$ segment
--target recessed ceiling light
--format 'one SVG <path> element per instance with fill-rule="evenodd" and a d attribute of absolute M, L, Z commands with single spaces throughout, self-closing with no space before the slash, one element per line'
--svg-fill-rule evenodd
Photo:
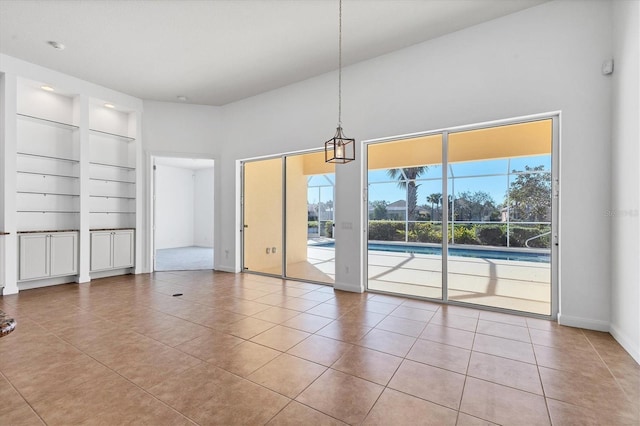
<path fill-rule="evenodd" d="M 65 45 L 62 43 L 55 41 L 48 41 L 47 43 L 54 48 L 58 50 L 63 50 L 65 49 Z"/>
<path fill-rule="evenodd" d="M 46 91 L 51 92 L 55 91 L 56 90 L 52 87 L 47 85 L 43 85 L 42 84 L 41 89 Z"/>
<path fill-rule="evenodd" d="M 179 95 L 181 96 L 177 96 L 177 99 L 184 102 L 188 101 L 188 97 L 183 95 Z"/>
<path fill-rule="evenodd" d="M 112 109 L 116 108 L 115 107 L 113 104 L 109 103 L 106 103 L 105 102 L 104 107 Z"/>

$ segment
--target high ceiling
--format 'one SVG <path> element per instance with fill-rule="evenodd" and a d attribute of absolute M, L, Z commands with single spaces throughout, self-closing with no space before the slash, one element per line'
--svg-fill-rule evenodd
<path fill-rule="evenodd" d="M 178 96 L 186 96 L 191 104 L 223 105 L 337 69 L 338 27 L 338 0 L 131 0 L 127 1 L 109 0 L 80 1 L 72 0 L 0 0 L 0 52 L 105 86 L 143 99 L 176 102 Z M 343 61 L 347 65 L 377 56 L 539 4 L 548 0 L 343 0 Z M 65 44 L 65 50 L 55 50 L 47 41 L 56 41 Z"/>

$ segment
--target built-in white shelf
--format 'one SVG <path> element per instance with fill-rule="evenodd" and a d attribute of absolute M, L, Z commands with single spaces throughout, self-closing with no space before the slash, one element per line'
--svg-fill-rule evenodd
<path fill-rule="evenodd" d="M 79 126 L 49 119 L 35 116 L 21 113 L 17 113 L 18 118 L 23 119 L 30 120 L 38 123 L 43 124 L 59 127 L 71 130 L 75 130 L 79 129 Z"/>
<path fill-rule="evenodd" d="M 91 133 L 109 137 L 122 140 L 127 142 L 131 142 L 135 141 L 135 138 L 134 138 L 127 136 L 109 132 L 93 129 L 89 129 Z"/>

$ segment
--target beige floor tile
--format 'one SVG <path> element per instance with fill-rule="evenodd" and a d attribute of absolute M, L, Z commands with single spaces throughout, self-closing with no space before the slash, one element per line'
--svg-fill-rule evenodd
<path fill-rule="evenodd" d="M 444 305 L 441 303 L 433 302 L 422 300 L 412 299 L 408 299 L 403 302 L 402 306 L 435 312 L 439 310 Z"/>
<path fill-rule="evenodd" d="M 243 339 L 249 339 L 275 326 L 274 323 L 250 317 L 248 317 L 224 326 L 218 328 L 219 331 L 233 335 Z"/>
<path fill-rule="evenodd" d="M 286 354 L 282 354 L 251 374 L 247 378 L 252 381 L 290 398 L 294 398 L 307 387 L 325 371 L 327 367 Z"/>
<path fill-rule="evenodd" d="M 478 319 L 473 317 L 457 315 L 449 313 L 442 310 L 435 313 L 431 319 L 429 324 L 436 324 L 467 331 L 475 332 L 478 323 Z"/>
<path fill-rule="evenodd" d="M 316 315 L 333 319 L 337 319 L 349 311 L 352 307 L 341 307 L 334 304 L 325 302 L 318 305 L 312 308 L 307 310 L 306 313 Z"/>
<path fill-rule="evenodd" d="M 548 408 L 552 423 L 555 425 L 572 426 L 599 426 L 603 425 L 618 426 L 637 426 L 638 422 L 631 418 L 626 418 L 610 413 L 604 413 L 600 411 L 573 405 L 552 399 L 547 399 Z"/>
<path fill-rule="evenodd" d="M 440 310 L 445 314 L 453 314 L 453 315 L 469 317 L 478 319 L 481 311 L 476 309 L 458 306 L 452 305 L 443 305 Z"/>
<path fill-rule="evenodd" d="M 22 291 L 18 295 L 0 296 L 0 307 L 18 320 L 18 329 L 0 343 L 0 424 L 100 425 L 125 424 L 263 424 L 328 425 L 365 422 L 373 424 L 452 424 L 448 414 L 460 406 L 456 425 L 531 424 L 559 424 L 640 425 L 640 367 L 610 334 L 561 326 L 556 322 L 381 294 L 339 292 L 330 287 L 263 276 L 202 271 L 176 271 L 146 275 L 131 275 L 92 280 L 91 284 L 72 284 Z"/>
<path fill-rule="evenodd" d="M 322 336 L 331 338 L 337 340 L 353 343 L 357 342 L 371 330 L 371 328 L 352 321 L 348 321 L 340 319 L 331 323 L 319 330 L 316 334 Z"/>
<path fill-rule="evenodd" d="M 426 326 L 426 322 L 422 322 L 393 316 L 388 316 L 375 326 L 376 329 L 385 330 L 418 338 Z"/>
<path fill-rule="evenodd" d="M 210 363 L 242 377 L 246 377 L 281 354 L 281 352 L 249 341 L 246 341 L 235 346 L 224 353 L 217 354 L 207 361 Z"/>
<path fill-rule="evenodd" d="M 405 357 L 417 339 L 416 338 L 388 331 L 373 329 L 359 341 L 356 343 L 359 345 L 400 357 Z"/>
<path fill-rule="evenodd" d="M 296 316 L 282 323 L 282 325 L 287 327 L 292 328 L 310 333 L 314 333 L 316 332 L 333 321 L 329 318 L 319 316 L 306 313 L 298 313 Z"/>
<path fill-rule="evenodd" d="M 467 331 L 436 324 L 429 324 L 425 329 L 419 338 L 459 347 L 465 349 L 472 349 L 475 333 Z"/>
<path fill-rule="evenodd" d="M 330 368 L 365 379 L 381 385 L 386 385 L 396 371 L 402 361 L 402 358 L 358 346 L 355 346 L 348 351 L 337 361 Z"/>
<path fill-rule="evenodd" d="M 459 411 L 456 426 L 492 426 L 496 424 L 461 412 L 460 412 Z"/>
<path fill-rule="evenodd" d="M 399 306 L 395 309 L 389 314 L 390 316 L 402 318 L 421 322 L 425 323 L 429 322 L 434 315 L 435 315 L 435 311 L 427 310 L 414 307 L 405 303 L 403 305 Z"/>
<path fill-rule="evenodd" d="M 373 328 L 383 320 L 387 315 L 365 310 L 361 307 L 356 307 L 343 315 L 338 319 L 342 322 L 350 323 L 356 325 L 361 325 Z"/>
<path fill-rule="evenodd" d="M 305 299 L 291 297 L 287 297 L 283 304 L 281 306 L 288 309 L 297 311 L 302 312 L 309 310 L 320 304 L 322 302 Z M 331 299 L 326 303 L 330 303 Z"/>
<path fill-rule="evenodd" d="M 479 352 L 534 364 L 536 362 L 532 346 L 531 344 L 503 338 L 479 334 L 476 334 L 472 350 Z"/>
<path fill-rule="evenodd" d="M 426 340 L 418 339 L 410 351 L 405 357 L 411 360 L 463 374 L 466 374 L 467 368 L 469 361 L 471 351 L 453 346 Z"/>
<path fill-rule="evenodd" d="M 310 334 L 302 331 L 282 326 L 276 326 L 252 338 L 251 341 L 280 351 L 285 352 L 303 340 L 310 336 Z"/>
<path fill-rule="evenodd" d="M 544 398 L 530 393 L 469 377 L 466 382 L 460 411 L 473 416 L 500 424 L 509 425 L 549 425 L 550 423 Z"/>
<path fill-rule="evenodd" d="M 387 315 L 394 311 L 397 307 L 397 304 L 392 304 L 379 302 L 372 300 L 368 300 L 363 303 L 361 308 L 366 311 L 383 315 Z"/>
<path fill-rule="evenodd" d="M 57 398 L 53 400 L 37 400 L 32 402 L 32 406 L 48 425 L 93 424 L 99 423 L 106 424 L 120 424 L 126 422 L 134 424 L 148 424 L 167 425 L 192 424 L 183 416 L 122 377 L 114 375 L 103 379 L 86 382 L 66 392 L 57 394 Z"/>
<path fill-rule="evenodd" d="M 611 377 L 611 375 L 605 364 L 594 349 L 582 350 L 534 345 L 534 350 L 538 365 L 555 369 L 581 372 L 586 369 L 594 373 L 598 372 L 602 375 Z"/>
<path fill-rule="evenodd" d="M 79 354 L 79 355 L 37 365 L 31 364 L 26 368 L 13 369 L 4 373 L 14 386 L 19 390 L 21 395 L 29 401 L 49 399 L 60 393 L 66 392 L 86 382 L 102 379 L 107 376 L 113 375 L 112 371 L 87 355 Z"/>
<path fill-rule="evenodd" d="M 565 331 L 567 327 L 553 329 L 549 331 L 545 330 L 541 330 L 529 327 L 529 331 L 532 343 L 538 345 L 566 349 L 593 350 L 593 348 L 580 329 L 569 329 L 570 331 Z"/>
<path fill-rule="evenodd" d="M 168 347 L 160 349 L 156 352 L 149 354 L 140 354 L 132 353 L 122 357 L 122 364 L 118 362 L 109 366 L 116 371 L 139 386 L 146 389 L 150 388 L 163 381 L 169 374 L 178 373 L 201 363 L 202 361 L 178 350 Z"/>
<path fill-rule="evenodd" d="M 496 312 L 486 311 L 481 311 L 479 315 L 479 320 L 485 320 L 526 327 L 527 325 L 526 318 L 521 316 L 514 315 Z"/>
<path fill-rule="evenodd" d="M 200 367 L 184 375 L 177 376 L 151 390 L 152 393 L 199 424 L 207 425 L 264 424 L 289 403 L 289 399 L 254 383 L 213 367 Z"/>
<path fill-rule="evenodd" d="M 238 337 L 228 334 L 210 330 L 209 332 L 175 347 L 177 349 L 202 360 L 208 360 L 217 355 L 225 353 L 232 348 L 245 341 Z"/>
<path fill-rule="evenodd" d="M 346 426 L 346 424 L 309 407 L 294 401 L 292 401 L 266 425 L 271 426 L 299 426 L 303 425 L 326 426 Z"/>
<path fill-rule="evenodd" d="M 266 321 L 278 324 L 280 324 L 300 314 L 298 311 L 277 307 L 271 307 L 254 315 L 251 317 Z"/>
<path fill-rule="evenodd" d="M 543 394 L 538 369 L 535 365 L 531 364 L 477 352 L 473 352 L 469 363 L 468 376 L 499 384 L 529 392 L 541 395 Z"/>
<path fill-rule="evenodd" d="M 378 398 L 384 388 L 381 386 L 335 370 L 329 369 L 300 395 L 295 399 L 298 401 L 330 416 L 338 419 L 346 423 L 353 424 L 362 422 L 367 414 Z"/>
<path fill-rule="evenodd" d="M 604 415 L 615 415 L 628 418 L 640 423 L 639 405 L 627 399 L 624 392 L 612 376 L 607 377 L 598 372 L 593 373 L 587 370 L 583 372 L 556 370 L 543 367 L 539 367 L 541 379 L 546 397 L 558 400 L 592 410 L 597 410 Z"/>
<path fill-rule="evenodd" d="M 327 366 L 329 366 L 341 357 L 346 351 L 350 349 L 353 345 L 333 339 L 317 335 L 312 335 L 286 352 L 289 354 Z"/>
<path fill-rule="evenodd" d="M 457 412 L 433 403 L 387 388 L 382 394 L 363 423 L 365 425 L 375 425 L 386 426 L 390 425 L 399 426 L 430 425 L 437 426 L 456 425 Z"/>
<path fill-rule="evenodd" d="M 4 377 L 0 376 L 0 408 L 0 424 L 5 425 L 45 425 L 39 417 L 20 394 L 15 389 Z"/>
<path fill-rule="evenodd" d="M 405 360 L 399 368 L 390 382 L 388 387 L 450 408 L 455 410 L 459 407 L 465 380 L 465 376 L 460 374 L 408 360 Z"/>
<path fill-rule="evenodd" d="M 491 321 L 480 319 L 477 326 L 476 333 L 500 337 L 530 343 L 531 339 L 529 335 L 529 331 L 527 327 Z"/>

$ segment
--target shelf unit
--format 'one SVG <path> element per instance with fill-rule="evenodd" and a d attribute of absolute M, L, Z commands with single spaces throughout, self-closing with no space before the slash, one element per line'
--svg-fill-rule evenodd
<path fill-rule="evenodd" d="M 11 291 L 72 281 L 85 282 L 97 277 L 141 271 L 133 260 L 141 257 L 142 248 L 134 236 L 140 231 L 142 220 L 139 213 L 142 205 L 141 190 L 138 185 L 141 161 L 140 126 L 142 103 L 125 95 L 99 90 L 93 95 L 53 86 L 55 82 L 44 82 L 15 76 L 6 83 L 15 85 L 15 103 L 0 101 L 8 113 L 12 137 L 7 152 L 13 158 L 9 163 L 14 172 L 5 184 L 5 189 L 15 194 L 15 202 L 11 196 L 10 208 L 15 214 L 10 231 L 15 234 L 16 262 L 11 261 L 10 271 L 0 273 L 20 285 Z M 91 239 L 96 229 L 109 229 L 114 240 L 113 267 L 109 269 L 92 270 Z M 57 256 L 51 259 L 34 255 L 21 247 L 28 242 L 35 251 L 44 248 Z M 57 249 L 67 232 L 73 239 L 65 240 L 66 247 L 75 247 L 75 251 Z M 66 262 L 73 258 L 75 262 L 72 269 Z M 51 265 L 51 272 L 44 270 L 42 265 Z M 65 268 L 59 268 L 57 262 L 64 264 Z M 77 85 L 80 90 L 87 89 L 82 85 Z M 104 100 L 103 96 L 116 98 Z"/>
<path fill-rule="evenodd" d="M 17 112 L 16 169 L 16 197 L 17 231 L 79 229 L 80 193 L 79 126 L 72 123 L 75 107 L 74 97 L 51 93 L 39 93 L 36 88 L 29 85 L 23 85 L 19 92 L 21 98 L 32 99 L 38 103 L 19 103 Z"/>
<path fill-rule="evenodd" d="M 130 228 L 135 226 L 136 216 L 136 195 L 135 138 L 111 131 L 98 130 L 93 128 L 89 130 L 90 150 L 90 158 L 89 165 L 90 175 L 89 179 L 90 185 L 89 201 L 90 221 L 91 228 Z M 120 129 L 128 125 L 128 117 L 124 115 L 112 117 L 119 119 Z"/>

